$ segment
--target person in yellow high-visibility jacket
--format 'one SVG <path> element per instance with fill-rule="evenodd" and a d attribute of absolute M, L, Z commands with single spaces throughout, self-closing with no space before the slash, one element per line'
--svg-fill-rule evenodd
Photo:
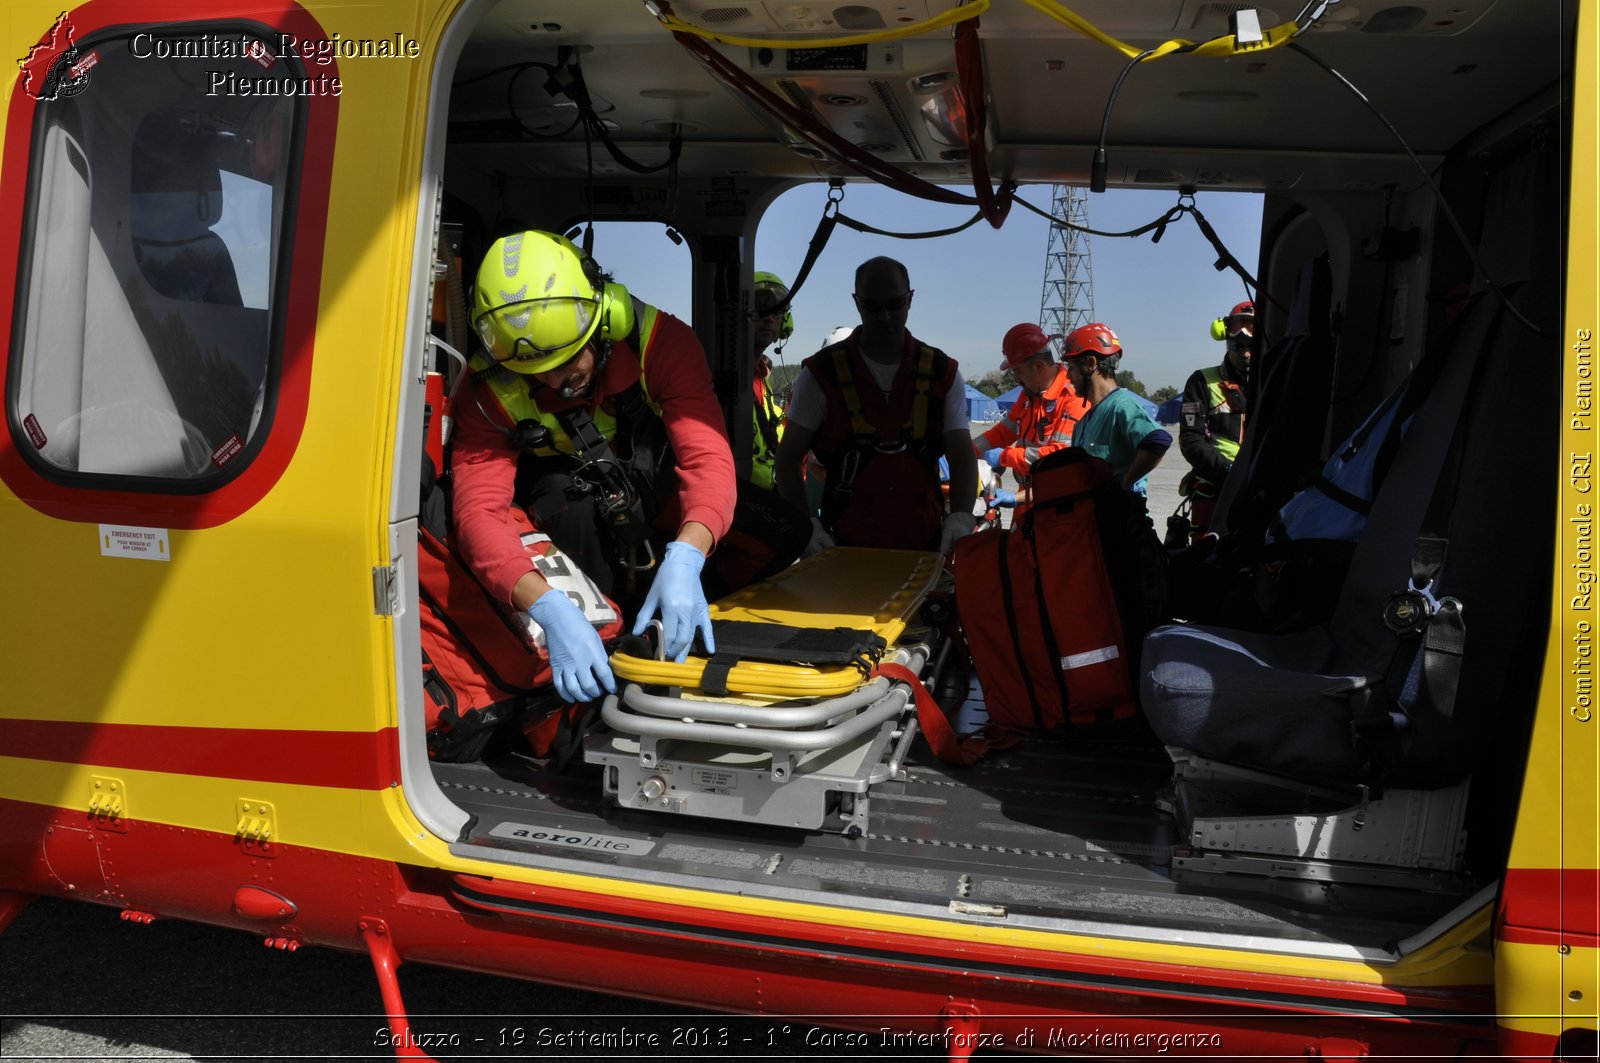
<path fill-rule="evenodd" d="M 1180 484 L 1180 491 L 1191 499 L 1191 525 L 1196 539 L 1208 530 L 1215 508 L 1218 491 L 1237 455 L 1245 421 L 1245 391 L 1254 340 L 1254 303 L 1247 301 L 1235 305 L 1225 317 L 1217 319 L 1212 325 L 1212 337 L 1226 340 L 1227 348 L 1222 364 L 1195 371 L 1187 381 L 1182 398 L 1179 448 L 1192 468 Z"/>
<path fill-rule="evenodd" d="M 766 350 L 775 343 L 781 344 L 793 334 L 794 318 L 789 311 L 775 312 L 788 296 L 788 287 L 777 275 L 759 270 L 754 275 L 754 301 L 756 317 L 753 327 L 755 362 L 753 377 L 753 423 L 750 481 L 757 486 L 769 490 L 775 489 L 774 470 L 776 455 L 783 428 L 783 412 L 769 383 L 773 363 Z"/>

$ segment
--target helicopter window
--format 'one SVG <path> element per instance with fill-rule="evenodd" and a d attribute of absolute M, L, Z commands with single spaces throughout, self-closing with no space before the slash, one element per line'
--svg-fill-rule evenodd
<path fill-rule="evenodd" d="M 184 29 L 186 36 L 145 32 L 78 44 L 80 83 L 70 72 L 37 107 L 23 244 L 9 411 L 15 435 L 33 444 L 22 449 L 43 472 L 184 481 L 184 493 L 229 482 L 258 449 L 271 416 L 284 295 L 285 204 L 292 198 L 294 133 L 302 126 L 303 97 L 217 94 L 207 89 L 213 68 L 260 75 L 263 54 L 217 57 L 215 41 L 248 41 L 235 29 L 227 36 Z"/>

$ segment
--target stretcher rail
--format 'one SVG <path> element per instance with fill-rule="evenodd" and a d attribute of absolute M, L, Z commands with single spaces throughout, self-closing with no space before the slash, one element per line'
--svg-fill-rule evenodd
<path fill-rule="evenodd" d="M 626 683 L 620 695 L 609 695 L 602 704 L 601 719 L 615 731 L 638 737 L 640 765 L 655 766 L 659 741 L 690 742 L 763 751 L 771 754 L 775 778 L 786 777 L 796 754 L 836 748 L 866 735 L 899 716 L 912 698 L 907 684 L 879 677 L 843 697 L 826 699 L 812 706 L 770 706 L 687 700 L 676 697 L 649 693 L 636 683 Z M 916 673 L 927 663 L 928 650 L 920 645 L 895 651 L 894 659 Z"/>

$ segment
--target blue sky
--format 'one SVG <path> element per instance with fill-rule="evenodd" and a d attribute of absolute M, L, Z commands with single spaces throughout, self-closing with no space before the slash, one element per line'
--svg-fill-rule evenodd
<path fill-rule="evenodd" d="M 982 221 L 958 235 L 923 241 L 864 235 L 839 225 L 792 307 L 797 327 L 781 360 L 794 364 L 815 350 L 835 326 L 860 323 L 850 298 L 855 266 L 871 256 L 885 254 L 906 262 L 916 294 L 908 323 L 913 334 L 955 356 L 968 378 L 977 379 L 998 367 L 1000 339 L 1014 323 L 1039 320 L 1048 242 L 1048 222 L 1024 208 L 1014 207 L 999 231 Z M 1192 370 L 1221 360 L 1223 346 L 1208 337 L 1210 321 L 1247 296 L 1237 275 L 1212 269 L 1216 256 L 1191 217 L 1171 224 L 1161 240 L 1089 237 L 1096 319 L 1111 325 L 1124 343 L 1124 363 L 1151 391 L 1167 384 L 1179 389 Z M 644 300 L 686 317 L 688 282 L 681 254 L 654 225 L 630 238 L 617 225 L 598 229 L 594 253 L 603 266 Z M 818 184 L 788 191 L 768 209 L 757 235 L 755 267 L 794 281 L 826 200 L 826 185 Z M 923 231 L 950 227 L 970 218 L 973 208 L 932 203 L 864 182 L 847 184 L 840 212 L 887 231 Z M 1195 202 L 1230 250 L 1254 273 L 1259 242 L 1260 195 L 1235 193 L 1201 193 Z M 1088 225 L 1111 232 L 1132 229 L 1160 216 L 1178 200 L 1174 191 L 1113 190 L 1088 197 Z M 1042 210 L 1050 207 L 1050 186 L 1030 186 L 1020 194 Z"/>

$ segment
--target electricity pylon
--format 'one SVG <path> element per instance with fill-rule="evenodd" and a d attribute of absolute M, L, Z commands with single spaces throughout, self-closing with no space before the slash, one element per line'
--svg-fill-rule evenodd
<path fill-rule="evenodd" d="M 1094 304 L 1089 236 L 1082 232 L 1052 224 L 1048 232 L 1046 258 L 1039 324 L 1048 336 L 1064 336 L 1076 328 L 1094 320 Z M 1052 189 L 1051 217 L 1079 226 L 1087 226 L 1087 189 L 1057 184 Z"/>

